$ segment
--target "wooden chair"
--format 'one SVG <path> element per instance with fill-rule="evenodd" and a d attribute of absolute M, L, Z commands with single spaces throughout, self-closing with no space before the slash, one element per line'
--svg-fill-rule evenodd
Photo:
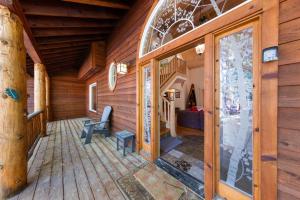
<path fill-rule="evenodd" d="M 92 120 L 84 120 L 84 129 L 83 127 L 81 138 L 86 138 L 85 143 L 85 144 L 89 144 L 91 141 L 92 135 L 95 133 L 103 134 L 106 136 L 104 137 L 109 137 L 111 134 L 109 125 L 110 125 L 109 121 L 112 110 L 112 107 L 110 106 L 106 106 L 102 114 L 101 121 L 97 122 L 92 122 Z"/>

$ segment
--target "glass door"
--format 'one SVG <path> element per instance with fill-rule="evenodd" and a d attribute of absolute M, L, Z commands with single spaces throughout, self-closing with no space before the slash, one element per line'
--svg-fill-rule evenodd
<path fill-rule="evenodd" d="M 143 151 L 144 151 L 150 155 L 151 153 L 151 143 L 153 135 L 153 125 L 152 121 L 153 113 L 153 73 L 152 64 L 150 63 L 143 66 L 142 65 L 141 71 L 141 75 L 142 79 L 141 84 L 142 84 L 141 97 L 141 119 L 142 127 L 141 125 L 142 135 L 142 147 Z"/>
<path fill-rule="evenodd" d="M 215 69 L 215 89 L 216 93 L 215 98 L 215 106 L 216 114 L 215 119 L 216 151 L 216 189 L 219 196 L 229 199 L 252 199 L 254 191 L 254 182 L 255 176 L 254 171 L 256 163 L 254 154 L 257 154 L 257 150 L 258 146 L 253 142 L 256 140 L 253 130 L 258 119 L 257 98 L 257 92 L 258 84 L 257 80 L 258 72 L 258 65 L 257 63 L 258 55 L 257 41 L 258 41 L 256 24 L 252 23 L 222 34 L 215 38 L 215 54 L 216 58 Z"/>

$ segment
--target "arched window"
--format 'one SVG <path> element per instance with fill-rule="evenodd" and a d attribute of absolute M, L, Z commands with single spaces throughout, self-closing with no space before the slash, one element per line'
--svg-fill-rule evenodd
<path fill-rule="evenodd" d="M 212 19 L 223 14 L 233 8 L 241 4 L 251 0 L 160 0 L 154 9 L 145 27 L 142 39 L 139 55 L 141 57 L 146 54 L 154 50 L 176 38 L 211 20 Z"/>

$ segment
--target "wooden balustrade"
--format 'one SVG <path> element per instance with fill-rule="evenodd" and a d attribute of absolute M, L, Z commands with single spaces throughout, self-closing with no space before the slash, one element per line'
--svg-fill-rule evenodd
<path fill-rule="evenodd" d="M 42 125 L 43 115 L 43 111 L 36 111 L 38 112 L 34 112 L 28 115 L 27 120 L 27 143 L 29 158 L 32 153 L 37 142 L 41 136 L 42 134 Z"/>
<path fill-rule="evenodd" d="M 161 65 L 160 70 L 160 84 L 161 86 L 169 80 L 174 74 L 178 72 L 179 73 L 186 74 L 186 62 L 181 59 L 180 59 L 175 56 L 169 63 L 163 64 Z"/>

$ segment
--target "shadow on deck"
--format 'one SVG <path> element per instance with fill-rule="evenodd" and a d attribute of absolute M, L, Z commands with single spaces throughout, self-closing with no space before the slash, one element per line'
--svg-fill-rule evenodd
<path fill-rule="evenodd" d="M 19 194 L 11 199 L 70 199 L 74 200 L 79 199 L 109 199 L 116 200 L 127 199 L 117 185 L 116 180 L 143 165 L 146 161 L 141 157 L 135 153 L 130 153 L 124 158 L 121 151 L 116 151 L 116 137 L 105 138 L 99 135 L 94 135 L 92 139 L 92 143 L 88 145 L 83 145 L 83 140 L 80 139 L 81 130 L 83 129 L 82 119 L 72 119 L 70 120 L 65 120 L 48 123 L 48 136 L 41 139 L 38 144 L 29 164 L 28 171 L 28 186 Z"/>

